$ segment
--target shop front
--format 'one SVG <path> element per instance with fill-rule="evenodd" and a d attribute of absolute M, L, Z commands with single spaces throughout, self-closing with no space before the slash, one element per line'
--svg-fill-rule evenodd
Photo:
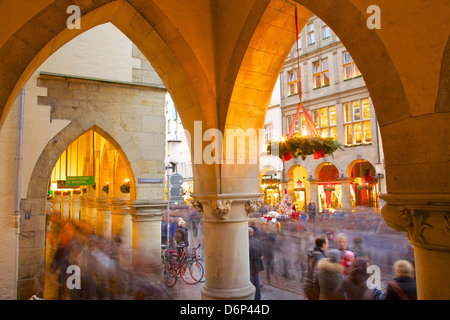
<path fill-rule="evenodd" d="M 339 176 L 339 171 L 333 164 L 329 163 L 325 163 L 320 169 L 319 174 L 318 190 L 319 204 L 319 212 L 322 212 L 325 208 L 333 212 L 337 209 L 342 207 L 342 186 L 340 181 L 338 180 Z"/>
<path fill-rule="evenodd" d="M 308 178 L 307 180 L 308 175 L 307 170 L 303 166 L 297 165 L 290 168 L 289 172 L 288 193 L 293 205 L 295 205 L 296 211 L 301 212 L 305 212 L 306 210 L 309 199 L 309 195 L 310 185 Z"/>
<path fill-rule="evenodd" d="M 272 169 L 265 169 L 260 175 L 260 187 L 263 194 L 264 203 L 273 206 L 280 203 L 282 198 L 281 188 L 281 184 L 276 171 Z"/>
<path fill-rule="evenodd" d="M 378 179 L 375 175 L 375 170 L 373 166 L 367 161 L 363 160 L 359 160 L 353 164 L 350 175 L 351 178 L 350 183 L 351 188 L 350 189 L 352 201 L 352 207 L 356 207 L 360 206 L 365 207 L 378 207 Z"/>

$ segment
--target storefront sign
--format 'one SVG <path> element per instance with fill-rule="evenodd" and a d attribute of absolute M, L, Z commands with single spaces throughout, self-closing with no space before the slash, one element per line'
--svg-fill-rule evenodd
<path fill-rule="evenodd" d="M 360 185 L 356 186 L 356 189 L 361 190 L 368 189 L 366 190 L 371 190 L 372 188 L 372 186 L 363 186 Z"/>
<path fill-rule="evenodd" d="M 70 176 L 66 177 L 66 183 L 65 181 L 66 187 L 78 186 L 87 185 L 94 185 L 95 183 L 95 181 L 94 176 Z"/>
<path fill-rule="evenodd" d="M 163 183 L 163 179 L 161 178 L 138 178 L 138 183 L 140 184 L 157 183 Z"/>

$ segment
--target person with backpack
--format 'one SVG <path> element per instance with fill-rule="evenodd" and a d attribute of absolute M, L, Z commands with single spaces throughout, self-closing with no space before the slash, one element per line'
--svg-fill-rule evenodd
<path fill-rule="evenodd" d="M 399 260 L 394 263 L 395 276 L 396 275 L 394 279 L 388 283 L 385 300 L 417 300 L 417 296 L 416 281 L 414 277 L 414 267 L 409 261 L 405 260 Z"/>
<path fill-rule="evenodd" d="M 317 268 L 316 267 L 318 262 L 322 259 L 326 257 L 325 253 L 328 248 L 328 240 L 326 236 L 320 236 L 315 239 L 315 246 L 313 249 L 309 249 L 306 253 L 307 257 L 307 269 L 305 278 L 304 283 L 304 291 L 309 301 L 310 300 L 319 300 L 320 290 Z"/>

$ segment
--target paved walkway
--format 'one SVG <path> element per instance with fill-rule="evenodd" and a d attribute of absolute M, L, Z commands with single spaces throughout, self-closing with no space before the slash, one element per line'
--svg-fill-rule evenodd
<path fill-rule="evenodd" d="M 200 290 L 203 284 L 189 285 L 181 281 L 177 281 L 176 285 L 173 288 L 169 288 L 169 292 L 171 295 L 173 300 L 201 300 L 201 295 Z M 304 296 L 302 295 L 267 284 L 263 284 L 261 290 L 262 300 L 305 300 Z"/>

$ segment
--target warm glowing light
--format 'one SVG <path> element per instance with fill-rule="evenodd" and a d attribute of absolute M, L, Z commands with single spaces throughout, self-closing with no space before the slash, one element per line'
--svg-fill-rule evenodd
<path fill-rule="evenodd" d="M 281 142 L 285 142 L 285 137 L 281 137 Z"/>
<path fill-rule="evenodd" d="M 302 130 L 301 135 L 303 136 L 307 136 L 308 134 L 306 130 Z"/>
<path fill-rule="evenodd" d="M 57 183 L 56 182 L 52 182 L 51 184 L 51 188 L 49 189 L 53 190 L 56 190 L 57 188 Z"/>
<path fill-rule="evenodd" d="M 129 183 L 129 179 L 127 177 L 124 181 L 125 183 Z"/>

